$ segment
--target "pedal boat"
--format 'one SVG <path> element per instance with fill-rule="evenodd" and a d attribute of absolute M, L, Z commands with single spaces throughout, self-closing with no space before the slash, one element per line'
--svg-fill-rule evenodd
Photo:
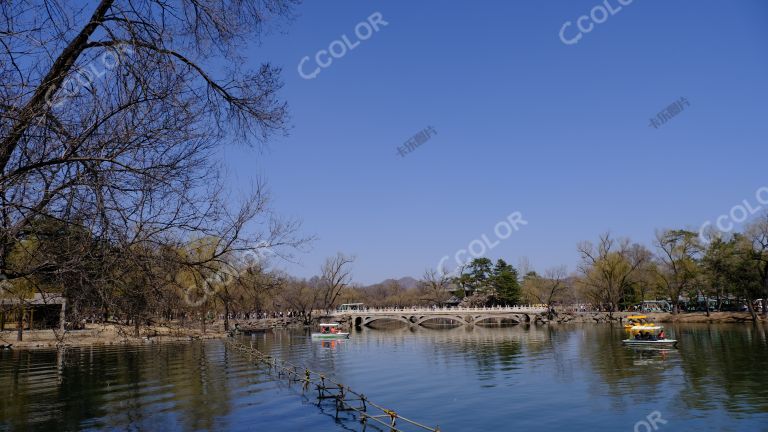
<path fill-rule="evenodd" d="M 319 326 L 320 328 L 320 333 L 313 332 L 311 335 L 312 339 L 348 339 L 350 335 L 348 332 L 343 332 L 339 331 L 340 325 L 336 324 L 321 323 Z"/>
<path fill-rule="evenodd" d="M 630 338 L 621 341 L 625 346 L 637 346 L 663 348 L 676 348 L 678 341 L 674 339 L 660 338 L 658 336 L 663 330 L 663 326 L 656 326 L 641 325 L 637 326 L 633 326 L 630 330 Z M 651 339 L 635 338 L 635 335 L 642 333 L 641 332 L 651 334 Z"/>

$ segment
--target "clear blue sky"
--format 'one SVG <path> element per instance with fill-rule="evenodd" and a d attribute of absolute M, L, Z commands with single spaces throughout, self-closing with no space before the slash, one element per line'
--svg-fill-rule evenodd
<path fill-rule="evenodd" d="M 265 59 L 284 68 L 282 97 L 290 103 L 293 129 L 288 137 L 273 140 L 265 153 L 229 147 L 225 156 L 235 189 L 246 186 L 257 174 L 268 179 L 277 213 L 303 219 L 303 232 L 319 236 L 309 253 L 297 255 L 298 264 L 280 264 L 298 277 L 316 274 L 323 259 L 339 251 L 357 256 L 353 273 L 357 282 L 374 283 L 389 277 L 418 276 L 484 233 L 493 240 L 494 225 L 516 210 L 530 223 L 487 254 L 492 258 L 502 257 L 516 265 L 524 255 L 538 271 L 563 263 L 573 272 L 578 261 L 576 242 L 593 239 L 606 230 L 650 245 L 655 228 L 698 227 L 746 199 L 755 202 L 755 190 L 768 184 L 768 0 L 635 1 L 594 28 L 575 45 L 563 45 L 558 34 L 565 21 L 575 22 L 565 35 L 576 36 L 576 20 L 601 2 L 596 0 L 522 1 L 308 1 L 300 7 L 300 17 L 244 54 L 255 64 Z M 301 79 L 296 67 L 305 55 L 313 58 L 304 66 L 311 73 L 316 52 L 346 34 L 353 43 L 355 26 L 377 10 L 389 24 L 310 80 Z M 438 134 L 404 158 L 397 155 L 396 148 L 426 126 L 433 126 Z M 658 130 L 649 126 L 650 118 L 682 96 L 691 104 Z"/>

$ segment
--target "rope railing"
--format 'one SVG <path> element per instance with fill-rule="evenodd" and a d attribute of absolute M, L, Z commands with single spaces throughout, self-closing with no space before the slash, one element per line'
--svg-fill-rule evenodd
<path fill-rule="evenodd" d="M 423 430 L 433 432 L 440 432 L 439 426 L 431 427 L 402 416 L 394 410 L 383 407 L 371 401 L 363 394 L 354 391 L 349 387 L 330 378 L 324 374 L 300 367 L 289 362 L 263 353 L 257 349 L 239 342 L 229 340 L 226 344 L 236 351 L 253 356 L 257 362 L 277 374 L 278 378 L 287 378 L 290 383 L 302 383 L 304 391 L 314 384 L 318 392 L 318 403 L 331 399 L 335 401 L 336 416 L 337 420 L 341 412 L 353 412 L 359 416 L 359 420 L 365 427 L 369 421 L 378 425 L 386 427 L 390 432 L 407 432 L 399 426 L 404 425 Z M 351 403 L 360 403 L 357 406 Z"/>

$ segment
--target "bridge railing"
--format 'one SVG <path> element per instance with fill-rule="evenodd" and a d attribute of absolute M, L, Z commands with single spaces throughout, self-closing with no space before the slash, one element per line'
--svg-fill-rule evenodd
<path fill-rule="evenodd" d="M 426 307 L 396 307 L 374 308 L 369 308 L 354 310 L 336 310 L 331 312 L 331 315 L 370 314 L 414 313 L 474 313 L 478 312 L 493 313 L 541 313 L 549 311 L 547 305 L 525 305 L 523 306 L 505 306 L 483 307 L 436 307 L 432 308 Z"/>

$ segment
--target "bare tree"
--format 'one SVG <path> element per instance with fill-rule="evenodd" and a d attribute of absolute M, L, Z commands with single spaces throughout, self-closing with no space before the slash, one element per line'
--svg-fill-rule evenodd
<path fill-rule="evenodd" d="M 768 315 L 768 212 L 760 218 L 748 226 L 745 232 L 746 239 L 750 242 L 753 250 L 752 259 L 759 275 L 763 293 L 762 305 L 762 311 L 763 315 Z"/>
<path fill-rule="evenodd" d="M 446 275 L 444 271 L 439 271 L 430 268 L 425 271 L 419 284 L 419 288 L 421 292 L 421 299 L 432 304 L 441 305 L 450 297 L 448 290 L 451 279 Z"/>
<path fill-rule="evenodd" d="M 659 258 L 661 265 L 657 267 L 659 279 L 673 303 L 673 314 L 678 313 L 679 296 L 684 292 L 691 291 L 698 275 L 697 257 L 702 251 L 697 232 L 683 230 L 666 230 L 657 232 L 655 244 L 660 251 Z M 709 305 L 705 304 L 705 307 L 709 315 Z"/>
<path fill-rule="evenodd" d="M 279 69 L 265 63 L 251 72 L 237 53 L 263 30 L 265 21 L 291 15 L 293 0 L 245 0 L 230 2 L 207 0 L 105 0 L 86 2 L 59 0 L 24 0 L 0 3 L 0 177 L 0 273 L 11 279 L 26 276 L 15 272 L 6 263 L 11 250 L 34 226 L 33 221 L 40 216 L 81 225 L 98 237 L 127 245 L 139 242 L 162 243 L 170 236 L 182 237 L 201 231 L 206 235 L 214 231 L 228 242 L 242 234 L 240 221 L 252 214 L 258 198 L 245 198 L 244 209 L 231 211 L 225 203 L 220 172 L 215 156 L 217 147 L 227 141 L 264 143 L 271 135 L 285 131 L 286 105 L 275 96 L 280 87 Z"/>
<path fill-rule="evenodd" d="M 582 261 L 579 268 L 583 276 L 580 280 L 595 303 L 607 306 L 609 313 L 615 312 L 626 291 L 630 289 L 636 272 L 642 265 L 650 259 L 650 252 L 639 244 L 631 244 L 628 239 L 615 240 L 607 233 L 600 236 L 597 246 L 589 242 L 579 243 L 578 248 Z"/>
<path fill-rule="evenodd" d="M 320 282 L 321 298 L 321 307 L 328 311 L 332 309 L 337 299 L 341 293 L 351 282 L 351 265 L 355 259 L 354 257 L 348 257 L 339 252 L 336 256 L 327 258 L 321 268 Z"/>
<path fill-rule="evenodd" d="M 523 287 L 524 295 L 531 299 L 533 303 L 551 305 L 553 301 L 559 300 L 568 288 L 565 279 L 567 275 L 565 266 L 560 266 L 546 270 L 544 276 L 534 275 L 524 277 Z"/>
<path fill-rule="evenodd" d="M 309 325 L 312 321 L 313 311 L 320 306 L 320 302 L 322 291 L 310 281 L 293 279 L 286 279 L 282 287 L 280 295 L 284 303 L 303 317 L 305 325 Z"/>

